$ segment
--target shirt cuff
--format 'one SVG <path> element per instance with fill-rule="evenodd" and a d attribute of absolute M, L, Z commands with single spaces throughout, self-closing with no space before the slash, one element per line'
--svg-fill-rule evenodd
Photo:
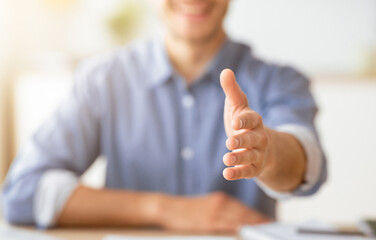
<path fill-rule="evenodd" d="M 55 223 L 57 218 L 69 197 L 78 185 L 78 177 L 71 172 L 67 170 L 59 169 L 53 169 L 47 171 L 42 175 L 37 188 L 34 201 L 34 216 L 37 226 L 41 228 L 45 228 L 52 227 Z"/>
<path fill-rule="evenodd" d="M 256 179 L 256 182 L 258 185 L 269 197 L 280 200 L 284 200 L 296 195 L 293 193 L 298 192 L 303 193 L 308 192 L 314 187 L 319 180 L 323 161 L 321 150 L 317 139 L 312 131 L 304 126 L 292 124 L 284 124 L 286 125 L 281 125 L 276 128 L 277 131 L 282 132 L 288 133 L 294 136 L 301 144 L 303 148 L 307 158 L 307 166 L 304 178 L 304 182 L 296 189 L 292 192 L 279 192 L 272 189 L 267 186 Z"/>

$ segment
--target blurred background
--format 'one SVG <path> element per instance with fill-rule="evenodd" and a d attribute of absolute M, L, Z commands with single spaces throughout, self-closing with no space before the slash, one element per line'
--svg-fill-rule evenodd
<path fill-rule="evenodd" d="M 329 179 L 317 195 L 309 198 L 288 200 L 279 204 L 278 215 L 281 221 L 323 220 L 338 223 L 354 223 L 365 217 L 376 217 L 376 90 L 376 0 L 368 0 L 233 0 L 225 25 L 229 35 L 252 46 L 254 54 L 268 60 L 297 67 L 311 77 L 313 92 L 320 108 L 317 124 L 328 159 L 329 169 Z M 20 147 L 51 113 L 59 102 L 67 93 L 72 83 L 72 73 L 80 61 L 91 56 L 104 53 L 135 39 L 144 39 L 164 31 L 149 0 L 109 0 L 103 1 L 79 0 L 0 0 L 0 177 L 2 181 L 11 162 Z M 82 180 L 88 185 L 99 187 L 103 184 L 105 160 L 99 159 Z"/>

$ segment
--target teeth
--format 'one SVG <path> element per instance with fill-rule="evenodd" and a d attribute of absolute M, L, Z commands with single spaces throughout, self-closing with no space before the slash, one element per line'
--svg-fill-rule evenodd
<path fill-rule="evenodd" d="M 190 5 L 184 5 L 180 6 L 180 11 L 181 11 L 186 14 L 194 15 L 198 15 L 203 14 L 205 13 L 207 9 L 206 7 Z"/>

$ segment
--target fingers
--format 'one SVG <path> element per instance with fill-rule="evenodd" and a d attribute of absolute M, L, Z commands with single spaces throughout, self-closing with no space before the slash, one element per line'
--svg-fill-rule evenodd
<path fill-rule="evenodd" d="M 235 198 L 232 197 L 220 192 L 216 192 L 209 195 L 210 197 L 210 201 L 208 205 L 205 209 L 211 209 L 210 212 L 214 214 L 208 218 L 203 218 L 208 220 L 207 224 L 199 224 L 200 227 L 203 227 L 209 231 L 222 232 L 237 232 L 241 226 L 243 226 L 246 224 L 258 224 L 266 222 L 267 217 L 249 207 Z M 201 219 L 203 217 L 200 215 Z"/>
<path fill-rule="evenodd" d="M 248 107 L 248 103 L 247 98 L 243 91 L 241 89 L 236 81 L 236 79 L 234 73 L 229 69 L 224 69 L 221 73 L 220 78 L 220 82 L 227 99 L 235 106 L 240 107 Z"/>
<path fill-rule="evenodd" d="M 260 152 L 254 149 L 248 150 L 250 149 L 242 149 L 242 150 L 226 153 L 223 158 L 223 161 L 226 166 L 248 165 L 249 165 L 253 163 L 256 164 L 260 159 Z"/>
<path fill-rule="evenodd" d="M 234 150 L 244 148 L 250 149 L 257 148 L 262 148 L 266 145 L 267 141 L 266 136 L 261 134 L 259 131 L 252 131 L 246 130 L 248 131 L 243 131 L 239 133 L 233 135 L 229 137 L 226 141 L 226 145 L 229 150 Z"/>
<path fill-rule="evenodd" d="M 268 144 L 268 137 L 264 129 L 262 119 L 260 115 L 251 109 L 249 108 L 246 95 L 241 89 L 236 80 L 234 73 L 229 68 L 222 71 L 220 78 L 220 82 L 226 97 L 224 109 L 224 113 L 225 129 L 228 136 L 226 143 L 227 148 L 233 152 L 225 155 L 223 159 L 226 166 L 234 166 L 236 167 L 226 168 L 223 172 L 224 177 L 228 180 L 232 180 L 244 178 L 250 178 L 258 176 L 263 167 L 264 158 L 267 144 Z"/>
<path fill-rule="evenodd" d="M 232 121 L 231 125 L 234 130 L 246 129 L 253 130 L 251 129 L 255 129 L 259 126 L 262 125 L 262 117 L 256 112 L 250 109 L 241 112 L 237 115 L 236 115 Z"/>
<path fill-rule="evenodd" d="M 231 167 L 224 169 L 223 174 L 224 178 L 228 180 L 235 180 L 248 178 L 252 178 L 258 176 L 259 172 L 261 171 L 261 167 L 253 164 L 249 165 L 243 165 L 232 167 Z"/>

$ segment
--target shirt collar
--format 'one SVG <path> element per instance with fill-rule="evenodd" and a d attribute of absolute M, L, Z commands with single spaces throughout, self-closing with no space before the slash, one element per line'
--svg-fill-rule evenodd
<path fill-rule="evenodd" d="M 171 63 L 166 50 L 165 44 L 162 37 L 158 37 L 153 40 L 151 49 L 150 64 L 148 84 L 151 88 L 152 87 L 162 84 L 170 79 L 174 72 L 174 70 Z"/>
<path fill-rule="evenodd" d="M 203 79 L 209 79 L 220 85 L 219 77 L 222 70 L 228 68 L 236 72 L 241 60 L 245 54 L 250 54 L 251 50 L 248 46 L 235 42 L 227 37 L 225 41 L 219 50 L 212 59 L 203 75 L 200 77 L 199 82 Z M 152 46 L 151 65 L 149 71 L 149 86 L 153 87 L 164 83 L 171 79 L 174 73 L 174 70 L 171 63 L 169 58 L 167 52 L 163 38 L 159 37 L 154 40 Z"/>
<path fill-rule="evenodd" d="M 236 72 L 243 58 L 247 53 L 249 56 L 251 51 L 249 47 L 243 44 L 236 42 L 229 38 L 227 38 L 225 42 L 221 48 L 217 53 L 209 65 L 206 72 L 205 76 L 213 81 L 220 86 L 220 80 L 219 78 L 222 71 L 227 68 L 231 69 L 234 72 Z"/>

